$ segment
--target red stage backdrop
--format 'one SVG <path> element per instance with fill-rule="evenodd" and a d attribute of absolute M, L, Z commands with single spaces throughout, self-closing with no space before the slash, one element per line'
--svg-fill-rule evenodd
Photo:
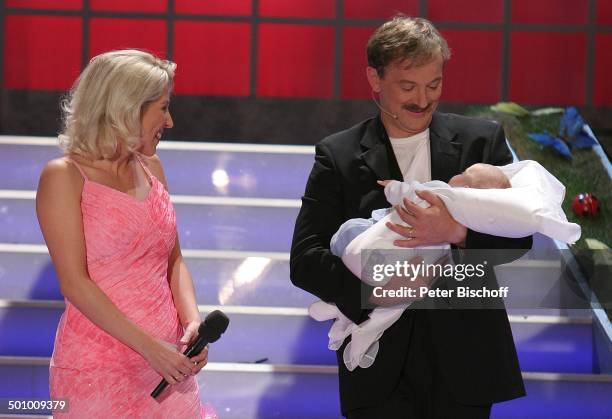
<path fill-rule="evenodd" d="M 202 96 L 257 102 L 287 99 L 352 101 L 370 98 L 365 75 L 365 42 L 375 27 L 397 12 L 426 17 L 434 22 L 448 40 L 453 56 L 447 67 L 443 101 L 452 104 L 485 104 L 508 100 L 528 105 L 571 105 L 606 108 L 612 107 L 612 77 L 608 76 L 612 60 L 612 0 L 220 0 L 6 0 L 0 11 L 2 20 L 1 83 L 3 91 L 59 92 L 69 89 L 72 81 L 92 56 L 106 50 L 131 47 L 146 49 L 177 62 L 176 96 Z"/>

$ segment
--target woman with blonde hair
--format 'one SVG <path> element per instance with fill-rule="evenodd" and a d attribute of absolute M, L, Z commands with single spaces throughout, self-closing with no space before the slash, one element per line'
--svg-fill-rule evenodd
<path fill-rule="evenodd" d="M 63 105 L 64 129 L 59 137 L 64 156 L 48 163 L 41 174 L 36 201 L 38 219 L 66 301 L 66 308 L 59 323 L 50 368 L 51 398 L 68 400 L 68 415 L 72 417 L 163 417 L 182 418 L 209 417 L 200 404 L 198 385 L 194 376 L 207 362 L 207 350 L 190 360 L 178 350 L 195 339 L 200 321 L 192 280 L 182 257 L 176 229 L 175 213 L 169 198 L 165 176 L 155 150 L 164 130 L 174 125 L 168 109 L 176 64 L 139 50 L 123 50 L 104 53 L 93 58 L 77 80 Z M 171 385 L 157 400 L 149 396 L 162 377 Z"/>

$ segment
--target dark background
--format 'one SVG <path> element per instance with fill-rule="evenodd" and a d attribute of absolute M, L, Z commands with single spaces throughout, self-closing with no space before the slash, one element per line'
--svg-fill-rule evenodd
<path fill-rule="evenodd" d="M 375 113 L 365 75 L 365 42 L 376 26 L 397 12 L 426 17 L 434 22 L 448 40 L 453 56 L 446 68 L 442 110 L 461 112 L 468 106 L 511 100 L 530 107 L 577 105 L 598 136 L 605 141 L 612 133 L 612 0 L 135 0 L 7 0 L 0 4 L 0 68 L 0 134 L 54 136 L 59 128 L 59 100 L 91 57 L 106 50 L 131 47 L 146 49 L 177 62 L 176 87 L 171 107 L 176 127 L 165 134 L 168 139 L 234 142 L 313 144 L 329 133 L 345 128 Z"/>

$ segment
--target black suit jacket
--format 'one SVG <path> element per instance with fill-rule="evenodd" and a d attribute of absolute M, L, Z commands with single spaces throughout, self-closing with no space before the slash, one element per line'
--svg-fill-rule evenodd
<path fill-rule="evenodd" d="M 369 218 L 372 210 L 389 206 L 382 188 L 375 181 L 379 179 L 403 179 L 380 116 L 360 123 L 349 129 L 327 137 L 316 146 L 315 162 L 307 183 L 293 237 L 290 264 L 292 283 L 328 302 L 334 302 L 351 321 L 359 323 L 367 318 L 368 311 L 361 308 L 361 283 L 329 249 L 331 237 L 343 222 L 351 218 Z M 417 317 L 427 324 L 432 340 L 432 353 L 458 401 L 468 404 L 488 404 L 521 396 L 525 394 L 506 310 L 497 310 L 425 310 Z M 479 120 L 452 114 L 435 113 L 430 126 L 431 168 L 432 179 L 448 182 L 451 177 L 478 161 L 500 166 L 512 161 L 501 126 L 495 122 Z M 374 405 L 384 400 L 398 384 L 406 357 L 409 339 L 406 329 L 409 316 L 415 312 L 407 309 L 402 317 L 386 331 L 380 340 L 380 350 L 375 363 L 370 368 L 348 371 L 342 361 L 341 347 L 338 353 L 342 412 L 360 407 Z M 520 239 L 500 238 L 468 230 L 465 248 L 496 249 L 530 249 L 531 237 Z M 494 278 L 491 265 L 487 276 Z M 502 263 L 510 260 L 496 260 Z"/>

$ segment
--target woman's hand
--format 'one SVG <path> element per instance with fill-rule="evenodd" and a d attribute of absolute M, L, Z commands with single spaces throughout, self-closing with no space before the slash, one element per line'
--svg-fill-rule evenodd
<path fill-rule="evenodd" d="M 155 340 L 153 344 L 148 347 L 142 354 L 151 367 L 157 372 L 171 385 L 176 384 L 183 381 L 187 376 L 191 375 L 194 367 L 193 361 L 178 351 L 176 347 L 169 343 L 161 340 Z"/>
<path fill-rule="evenodd" d="M 198 334 L 198 330 L 200 325 L 200 321 L 192 321 L 187 324 L 183 337 L 180 339 L 180 343 L 185 348 L 190 344 L 197 338 Z M 190 357 L 192 374 L 194 375 L 198 373 L 207 363 L 208 359 L 208 344 L 201 352 L 201 353 L 191 358 Z"/>

